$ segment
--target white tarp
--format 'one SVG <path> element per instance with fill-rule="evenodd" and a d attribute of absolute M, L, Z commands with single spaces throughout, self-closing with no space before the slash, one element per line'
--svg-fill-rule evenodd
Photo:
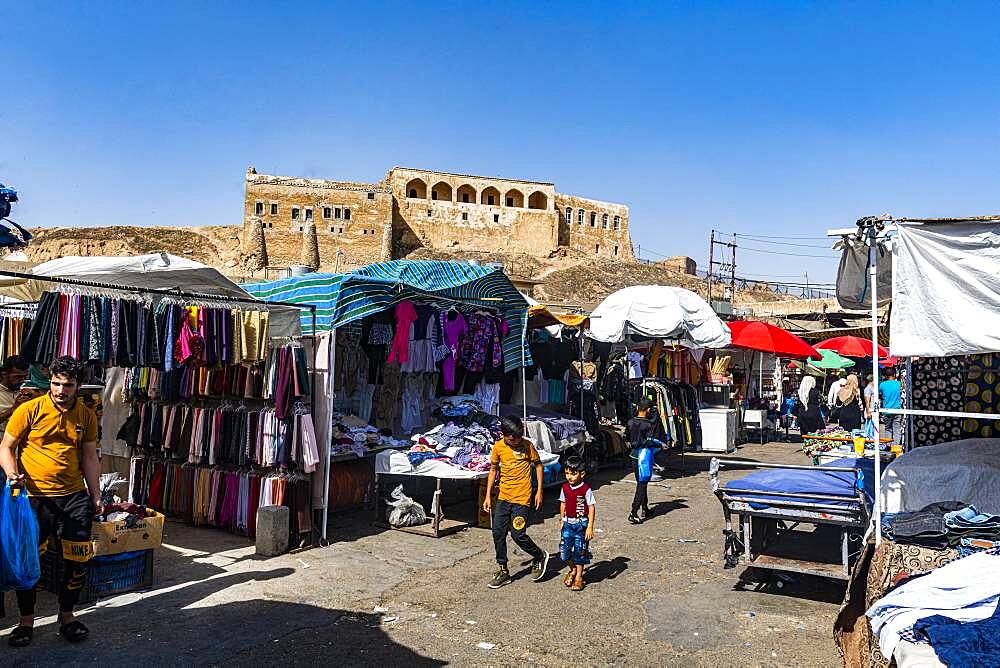
<path fill-rule="evenodd" d="M 1000 515 L 1000 485 L 996 484 L 1000 477 L 1000 439 L 966 439 L 935 445 L 916 448 L 896 459 L 885 469 L 881 486 L 881 495 L 884 503 L 883 512 L 890 513 L 917 511 L 932 503 L 944 501 L 959 501 L 974 505 L 981 512 Z"/>
<path fill-rule="evenodd" d="M 35 275 L 83 280 L 147 289 L 170 289 L 194 293 L 253 299 L 251 295 L 216 269 L 188 259 L 164 253 L 156 253 L 140 256 L 96 256 L 92 257 L 68 256 L 37 265 L 29 272 Z M 44 291 L 53 289 L 53 283 L 48 281 L 8 278 L 0 282 L 0 295 L 22 301 L 37 301 Z M 300 335 L 299 308 L 270 306 L 269 326 L 271 336 L 278 337 L 295 336 Z"/>
<path fill-rule="evenodd" d="M 949 356 L 1000 351 L 1000 224 L 968 223 L 947 223 L 916 226 L 899 226 L 894 246 L 892 307 L 890 322 L 890 349 L 893 356 Z"/>
<path fill-rule="evenodd" d="M 731 334 L 728 328 L 715 313 L 706 301 L 693 292 L 682 288 L 665 286 L 633 286 L 618 291 L 610 295 L 593 311 L 588 336 L 596 341 L 616 343 L 624 341 L 628 335 L 638 335 L 651 338 L 674 339 L 691 347 L 704 348 L 721 348 L 731 344 Z"/>

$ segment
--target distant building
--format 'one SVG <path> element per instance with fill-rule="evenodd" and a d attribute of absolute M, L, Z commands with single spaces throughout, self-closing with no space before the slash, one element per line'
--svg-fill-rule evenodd
<path fill-rule="evenodd" d="M 674 256 L 662 261 L 661 265 L 675 269 L 685 274 L 693 276 L 697 274 L 697 264 L 695 260 L 686 256 Z"/>
<path fill-rule="evenodd" d="M 301 245 L 301 235 L 311 221 L 316 227 L 323 265 L 333 265 L 338 253 L 345 267 L 400 257 L 420 248 L 456 251 L 523 253 L 543 257 L 563 247 L 612 260 L 635 260 L 628 229 L 629 211 L 628 206 L 557 193 L 553 183 L 465 175 L 397 167 L 390 170 L 383 182 L 363 183 L 264 175 L 250 167 L 246 174 L 243 250 L 252 242 L 254 225 L 262 226 L 271 264 L 297 262 Z"/>

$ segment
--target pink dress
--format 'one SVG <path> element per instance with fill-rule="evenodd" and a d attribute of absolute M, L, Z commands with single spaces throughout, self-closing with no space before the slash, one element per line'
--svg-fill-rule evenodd
<path fill-rule="evenodd" d="M 449 350 L 449 355 L 442 361 L 443 387 L 446 392 L 455 392 L 455 374 L 460 344 L 467 331 L 466 319 L 459 313 L 447 313 L 442 316 L 444 341 Z M 451 319 L 452 314 L 456 317 Z"/>
<path fill-rule="evenodd" d="M 409 360 L 409 342 L 412 323 L 417 319 L 417 312 L 413 303 L 409 301 L 402 301 L 396 307 L 395 311 L 397 322 L 394 336 L 388 360 L 389 363 L 395 362 L 404 363 Z"/>

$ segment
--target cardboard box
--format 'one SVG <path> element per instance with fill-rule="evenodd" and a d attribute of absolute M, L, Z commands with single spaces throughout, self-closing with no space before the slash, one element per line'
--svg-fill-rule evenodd
<path fill-rule="evenodd" d="M 477 522 L 479 527 L 488 528 L 492 528 L 492 520 L 491 515 L 483 510 L 483 504 L 485 500 L 487 478 L 482 478 L 479 483 L 478 490 L 477 509 Z M 492 495 L 492 503 L 495 508 L 498 501 L 499 491 L 499 485 L 495 483 Z"/>
<path fill-rule="evenodd" d="M 120 554 L 120 553 L 153 549 L 159 547 L 162 542 L 162 532 L 165 519 L 161 513 L 156 513 L 151 516 L 140 520 L 130 529 L 127 525 L 125 520 L 114 522 L 94 522 L 92 529 L 92 539 L 95 556 Z"/>

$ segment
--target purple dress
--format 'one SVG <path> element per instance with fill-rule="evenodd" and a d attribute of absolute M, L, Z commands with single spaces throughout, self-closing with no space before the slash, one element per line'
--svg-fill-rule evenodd
<path fill-rule="evenodd" d="M 444 342 L 449 350 L 449 354 L 442 363 L 443 387 L 446 392 L 455 392 L 455 374 L 460 344 L 467 331 L 466 319 L 459 313 L 446 312 L 442 314 L 442 320 L 444 335 Z"/>

